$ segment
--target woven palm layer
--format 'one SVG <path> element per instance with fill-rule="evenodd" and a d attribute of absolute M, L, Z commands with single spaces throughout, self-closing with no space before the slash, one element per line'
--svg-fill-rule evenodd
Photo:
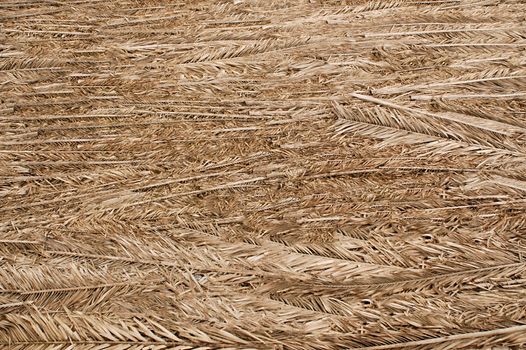
<path fill-rule="evenodd" d="M 338 1 L 243 1 L 7 0 L 0 3 L 0 349 L 56 350 L 75 349 L 85 350 L 258 348 L 265 349 L 520 349 L 526 342 L 526 3 L 521 0 Z"/>

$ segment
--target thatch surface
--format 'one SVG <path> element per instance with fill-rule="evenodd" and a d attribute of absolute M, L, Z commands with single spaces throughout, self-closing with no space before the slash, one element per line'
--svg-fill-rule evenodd
<path fill-rule="evenodd" d="M 0 2 L 0 349 L 90 349 L 246 348 L 319 349 L 438 349 L 519 348 L 526 343 L 526 3 L 522 0 L 338 1 L 230 1 L 8 0 Z"/>

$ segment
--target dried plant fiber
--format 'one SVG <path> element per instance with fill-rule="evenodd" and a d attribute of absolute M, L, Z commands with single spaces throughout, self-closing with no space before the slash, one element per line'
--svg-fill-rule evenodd
<path fill-rule="evenodd" d="M 526 349 L 526 1 L 522 0 L 349 0 L 177 0 L 5 0 L 0 2 L 0 349 L 23 350 L 314 349 Z"/>

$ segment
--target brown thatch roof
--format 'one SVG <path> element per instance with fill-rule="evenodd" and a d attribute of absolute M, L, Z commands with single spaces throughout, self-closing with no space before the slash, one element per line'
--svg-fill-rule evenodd
<path fill-rule="evenodd" d="M 168 1 L 134 0 L 6 0 L 0 3 L 0 349 L 93 350 L 223 348 L 338 349 L 438 349 L 519 348 L 526 345 L 526 5 L 523 0 L 341 1 L 304 0 Z"/>

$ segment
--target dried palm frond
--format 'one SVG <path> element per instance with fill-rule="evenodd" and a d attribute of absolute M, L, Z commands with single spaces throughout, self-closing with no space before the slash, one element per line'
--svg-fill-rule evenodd
<path fill-rule="evenodd" d="M 0 349 L 52 350 L 230 349 L 519 349 L 526 345 L 525 261 L 526 205 L 526 34 L 524 1 L 410 1 L 406 0 L 290 1 L 239 0 L 231 1 L 34 1 L 14 0 L 0 4 Z"/>

